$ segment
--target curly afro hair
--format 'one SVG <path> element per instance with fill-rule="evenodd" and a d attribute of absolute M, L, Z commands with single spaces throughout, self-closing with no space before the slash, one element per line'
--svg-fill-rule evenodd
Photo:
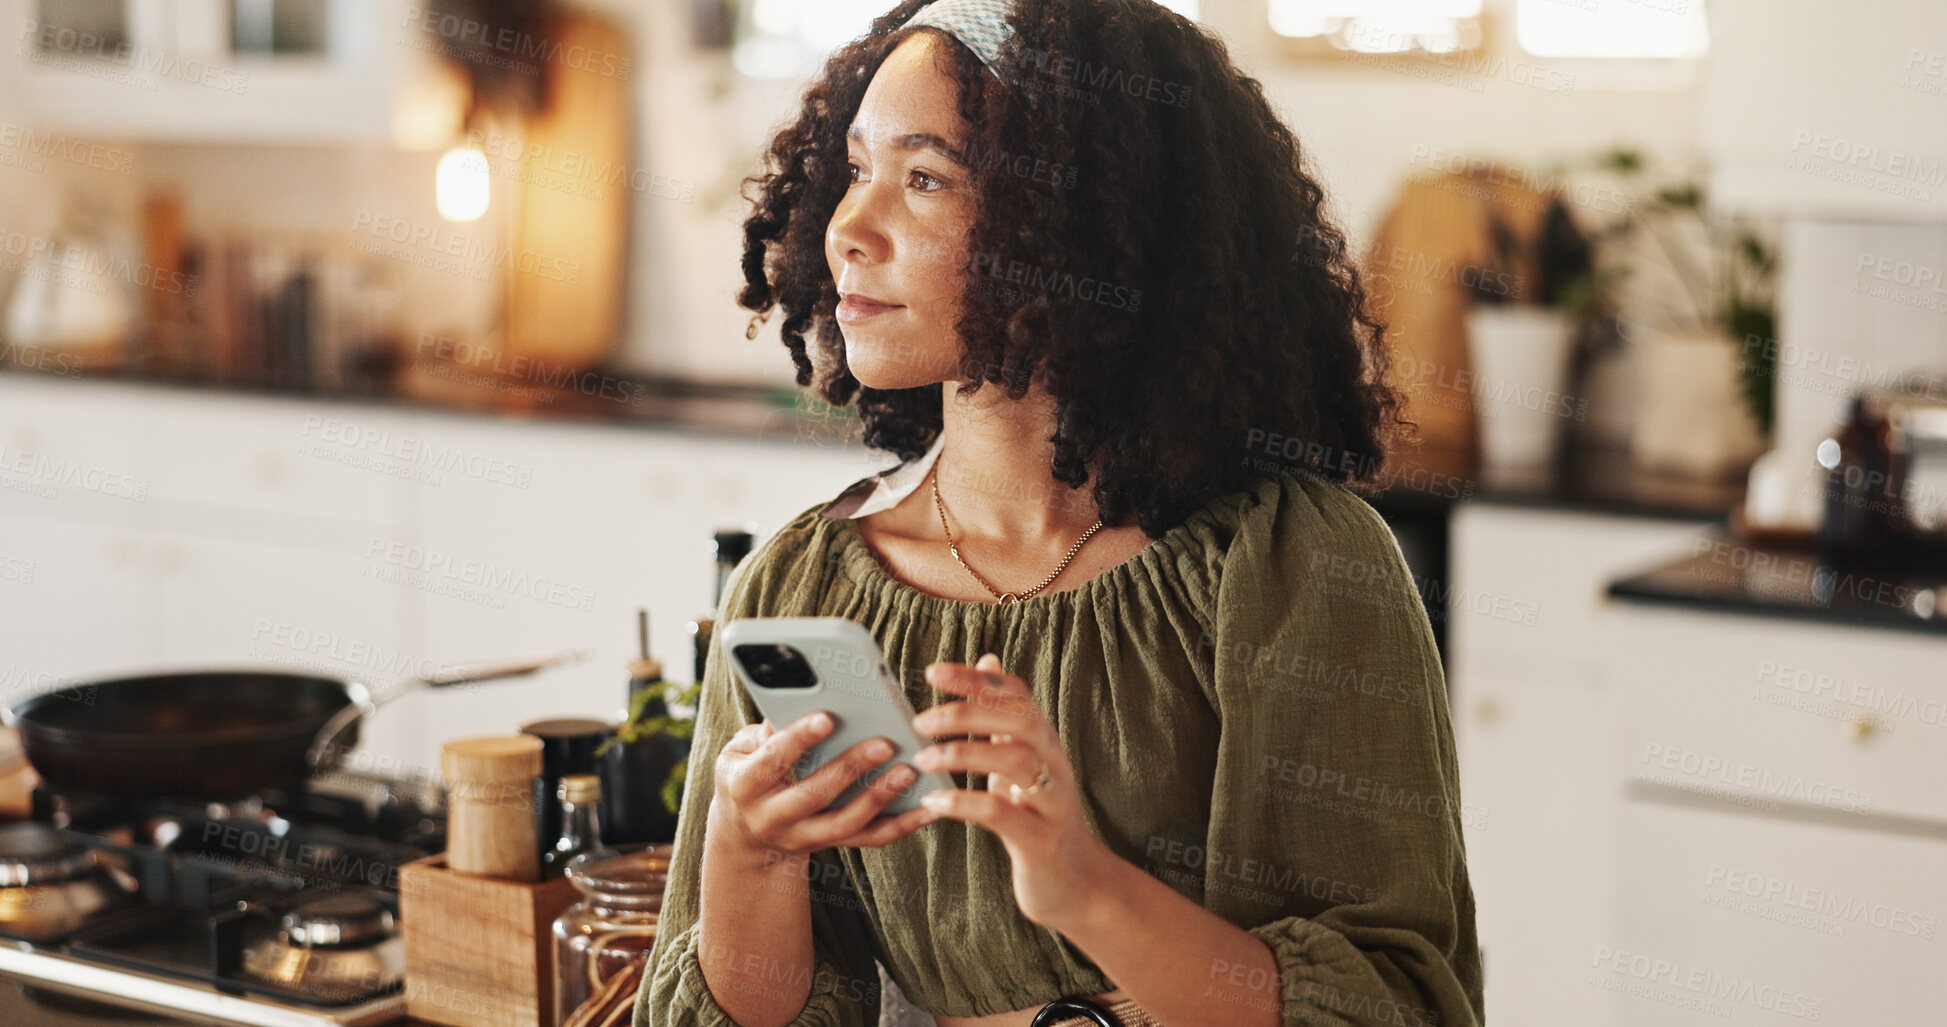
<path fill-rule="evenodd" d="M 994 74 L 959 42 L 943 48 L 958 97 L 977 208 L 969 237 L 960 320 L 962 390 L 973 392 L 990 382 L 1017 400 L 1038 380 L 1056 403 L 1052 477 L 1079 489 L 1098 465 L 1092 496 L 1103 523 L 1120 525 L 1129 514 L 1154 539 L 1214 498 L 1296 465 L 1357 490 L 1374 484 L 1400 418 L 1401 397 L 1388 380 L 1383 324 L 1369 312 L 1357 268 L 1298 141 L 1269 105 L 1258 81 L 1237 70 L 1221 40 L 1150 0 L 1016 0 Z M 800 113 L 772 137 L 745 223 L 741 306 L 754 311 L 747 337 L 778 307 L 799 386 L 814 384 L 807 333 L 825 356 L 815 389 L 838 408 L 856 403 L 863 443 L 909 461 L 924 453 L 942 430 L 942 385 L 884 391 L 864 386 L 848 370 L 823 235 L 848 186 L 847 130 L 880 63 L 917 27 L 900 27 L 931 0 L 905 0 L 832 55 L 804 96 Z M 1029 297 L 994 284 L 1000 268 L 1046 276 Z M 1073 287 L 1078 277 L 1114 285 L 1115 305 Z M 1027 178 L 1017 157 L 1060 171 Z"/>

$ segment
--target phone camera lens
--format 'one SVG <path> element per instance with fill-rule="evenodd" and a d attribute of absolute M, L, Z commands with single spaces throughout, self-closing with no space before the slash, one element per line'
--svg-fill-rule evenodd
<path fill-rule="evenodd" d="M 778 644 L 747 644 L 733 647 L 733 654 L 754 682 L 762 687 L 776 689 L 809 688 L 818 682 L 805 656 L 792 646 Z"/>

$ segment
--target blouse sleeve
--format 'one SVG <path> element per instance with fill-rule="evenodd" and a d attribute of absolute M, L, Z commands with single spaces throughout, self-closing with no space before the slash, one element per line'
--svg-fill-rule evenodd
<path fill-rule="evenodd" d="M 1465 865 L 1458 773 L 1441 664 L 1419 594 L 1391 531 L 1366 503 L 1321 479 L 1308 478 L 1279 494 L 1277 508 L 1246 519 L 1226 552 L 1216 592 L 1214 698 L 1222 724 L 1206 851 L 1205 905 L 1265 941 L 1279 965 L 1283 1024 L 1472 1025 L 1484 1016 L 1472 893 Z"/>
<path fill-rule="evenodd" d="M 725 664 L 719 645 L 721 627 L 747 603 L 746 572 L 768 549 L 743 560 L 729 585 L 706 662 L 696 729 L 679 811 L 675 842 L 657 938 L 633 1012 L 633 1027 L 739 1027 L 718 1004 L 706 981 L 699 961 L 698 924 L 704 832 L 714 788 L 714 759 L 723 746 L 742 726 L 762 719 Z M 808 1002 L 790 1024 L 794 1027 L 871 1027 L 879 1022 L 879 983 L 871 932 L 858 909 L 858 893 L 847 884 L 846 871 L 828 848 L 812 854 L 809 869 L 814 965 Z"/>

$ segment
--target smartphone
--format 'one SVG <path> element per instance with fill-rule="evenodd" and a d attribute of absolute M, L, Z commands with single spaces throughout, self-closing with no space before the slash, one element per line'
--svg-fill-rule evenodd
<path fill-rule="evenodd" d="M 882 735 L 892 742 L 895 752 L 842 791 L 826 809 L 842 807 L 882 774 L 930 743 L 910 726 L 914 714 L 897 677 L 887 665 L 875 639 L 862 625 L 841 617 L 747 617 L 734 620 L 720 628 L 721 645 L 736 676 L 763 715 L 779 729 L 820 709 L 833 716 L 834 729 L 799 760 L 796 779 L 802 779 L 857 743 Z M 912 783 L 881 809 L 880 816 L 894 816 L 917 807 L 924 794 L 955 786 L 943 772 L 920 772 Z"/>

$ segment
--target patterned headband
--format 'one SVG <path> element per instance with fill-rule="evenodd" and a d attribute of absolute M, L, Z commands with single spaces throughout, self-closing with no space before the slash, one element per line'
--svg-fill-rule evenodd
<path fill-rule="evenodd" d="M 905 25 L 926 25 L 941 29 L 952 35 L 980 58 L 997 80 L 1001 78 L 996 66 L 1000 46 L 1014 33 L 1006 18 L 1013 6 L 1012 0 L 940 0 L 922 9 L 907 21 Z"/>

